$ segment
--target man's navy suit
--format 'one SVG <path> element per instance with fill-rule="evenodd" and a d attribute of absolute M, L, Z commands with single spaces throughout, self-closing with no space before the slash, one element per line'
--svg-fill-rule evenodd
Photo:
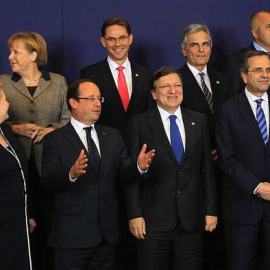
<path fill-rule="evenodd" d="M 244 91 L 245 87 L 245 83 L 242 79 L 240 71 L 240 64 L 245 54 L 249 51 L 256 50 L 252 42 L 248 47 L 243 48 L 228 56 L 224 63 L 223 67 L 222 68 L 222 73 L 226 76 L 230 83 L 230 96 L 232 96 Z"/>
<path fill-rule="evenodd" d="M 81 70 L 80 78 L 85 78 L 93 80 L 95 84 L 99 87 L 101 94 L 105 99 L 105 101 L 102 105 L 102 110 L 100 118 L 98 122 L 100 124 L 112 127 L 118 129 L 125 138 L 124 133 L 129 117 L 144 111 L 153 105 L 153 102 L 150 91 L 151 87 L 151 72 L 146 68 L 131 62 L 132 80 L 132 93 L 127 111 L 125 111 L 116 85 L 111 72 L 107 59 L 86 67 Z"/>
<path fill-rule="evenodd" d="M 203 232 L 205 224 L 205 215 L 210 215 L 215 216 L 217 213 L 215 184 L 211 159 L 210 154 L 210 148 L 205 116 L 199 113 L 186 109 L 181 109 L 185 129 L 186 139 L 186 144 L 184 156 L 180 165 L 178 163 L 175 157 L 171 146 L 166 134 L 164 128 L 158 109 L 155 109 L 138 115 L 132 118 L 129 126 L 127 130 L 127 146 L 131 157 L 135 160 L 141 146 L 146 143 L 148 149 L 156 149 L 155 156 L 149 169 L 141 181 L 136 181 L 127 185 L 126 190 L 127 210 L 128 218 L 133 219 L 139 217 L 144 217 L 146 225 L 146 232 L 166 232 L 173 231 L 178 224 L 188 232 Z M 147 254 L 143 255 L 147 258 Z"/>
<path fill-rule="evenodd" d="M 244 91 L 227 101 L 221 106 L 218 118 L 216 133 L 217 146 L 222 168 L 226 175 L 223 184 L 223 219 L 228 224 L 264 224 L 268 227 L 262 230 L 268 232 L 264 237 L 265 248 L 269 251 L 264 257 L 265 268 L 259 269 L 270 269 L 269 253 L 270 247 L 270 229 L 269 225 L 270 215 L 270 202 L 260 199 L 254 192 L 256 187 L 262 182 L 270 182 L 270 147 L 265 145 L 256 120 Z M 234 246 L 241 247 L 243 250 L 249 246 L 245 243 L 251 238 L 252 233 L 241 239 L 238 234 L 237 239 L 228 239 Z M 252 254 L 248 258 L 252 263 Z M 246 269 L 238 266 L 237 270 Z M 268 225 L 263 222 L 268 219 Z M 252 265 L 250 269 L 254 269 Z"/>
<path fill-rule="evenodd" d="M 79 249 L 96 246 L 103 240 L 110 244 L 118 242 L 118 209 L 116 197 L 116 181 L 120 178 L 126 181 L 131 181 L 130 173 L 137 171 L 136 164 L 133 166 L 130 159 L 127 155 L 126 149 L 119 131 L 105 126 L 95 125 L 98 136 L 101 154 L 100 171 L 97 173 L 91 165 L 91 158 L 70 122 L 67 125 L 47 135 L 44 142 L 42 179 L 44 186 L 54 189 L 55 205 L 55 211 L 50 235 L 48 243 L 55 248 L 62 248 Z M 88 166 L 86 169 L 86 173 L 82 175 L 73 183 L 69 180 L 69 170 L 79 156 L 81 149 L 84 149 L 88 159 Z"/>
<path fill-rule="evenodd" d="M 228 97 L 228 93 L 229 89 L 228 86 L 228 82 L 224 76 L 220 73 L 209 68 L 207 70 L 211 85 L 213 101 L 213 109 L 214 113 L 212 113 L 201 88 L 187 64 L 185 64 L 179 71 L 181 75 L 183 83 L 183 101 L 181 105 L 182 107 L 186 108 L 203 113 L 207 116 L 209 128 L 212 149 L 216 148 L 215 144 L 214 135 L 214 129 L 216 118 L 216 113 L 221 103 Z"/>

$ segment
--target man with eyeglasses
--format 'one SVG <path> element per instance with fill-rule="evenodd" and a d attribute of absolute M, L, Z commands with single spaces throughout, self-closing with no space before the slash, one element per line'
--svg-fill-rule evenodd
<path fill-rule="evenodd" d="M 240 49 L 227 57 L 222 68 L 223 72 L 229 80 L 231 84 L 230 89 L 230 94 L 231 96 L 239 93 L 240 92 L 244 91 L 245 87 L 245 83 L 242 79 L 240 72 L 240 63 L 245 54 L 249 51 L 253 50 L 257 50 L 267 52 L 270 54 L 270 11 L 258 11 L 251 15 L 249 22 L 250 24 L 250 31 L 253 39 L 252 43 L 248 46 Z"/>
<path fill-rule="evenodd" d="M 91 80 L 85 79 L 76 81 L 70 85 L 67 94 L 67 101 L 71 116 L 70 122 L 56 132 L 52 132 L 46 139 L 44 143 L 42 174 L 42 182 L 44 186 L 54 190 L 55 204 L 55 211 L 48 244 L 54 248 L 55 258 L 55 269 L 68 270 L 88 270 L 97 269 L 112 270 L 114 266 L 116 244 L 118 240 L 118 211 L 116 195 L 116 181 L 121 180 L 128 182 L 140 177 L 138 168 L 143 171 L 147 169 L 154 155 L 154 151 L 145 152 L 145 145 L 138 156 L 137 164 L 131 162 L 119 131 L 114 129 L 97 124 L 101 111 L 101 104 L 104 100 L 97 86 Z"/>
<path fill-rule="evenodd" d="M 227 270 L 266 270 L 270 269 L 270 258 L 269 254 L 270 246 L 270 159 L 269 136 L 269 96 L 267 92 L 270 85 L 270 59 L 266 52 L 253 50 L 246 54 L 241 65 L 241 75 L 246 85 L 245 90 L 230 99 L 221 105 L 218 118 L 216 132 L 216 137 L 221 168 L 225 172 L 225 176 L 223 190 L 223 202 L 222 209 L 226 238 Z"/>
<path fill-rule="evenodd" d="M 101 44 L 106 49 L 108 54 L 107 59 L 84 68 L 81 71 L 80 78 L 88 78 L 94 81 L 98 86 L 105 99 L 102 112 L 99 121 L 99 123 L 118 129 L 125 138 L 125 128 L 129 118 L 131 116 L 146 110 L 150 106 L 154 103 L 151 96 L 150 89 L 151 72 L 144 67 L 129 61 L 128 55 L 130 47 L 133 41 L 133 36 L 129 22 L 124 17 L 114 16 L 104 21 L 101 30 Z"/>
<path fill-rule="evenodd" d="M 199 24 L 192 24 L 183 29 L 181 41 L 182 52 L 187 61 L 185 65 L 179 69 L 182 77 L 184 88 L 184 94 L 182 106 L 202 113 L 206 115 L 209 127 L 212 154 L 217 182 L 218 196 L 221 191 L 222 175 L 218 167 L 218 157 L 217 153 L 214 133 L 216 118 L 216 113 L 219 106 L 228 96 L 229 91 L 228 82 L 222 74 L 210 68 L 208 64 L 211 55 L 212 45 L 212 40 L 210 32 L 207 26 Z M 209 270 L 224 269 L 225 265 L 224 246 L 222 227 L 219 225 L 216 231 L 212 234 L 205 233 L 204 238 L 204 254 L 203 263 L 205 268 Z"/>
<path fill-rule="evenodd" d="M 141 180 L 126 184 L 126 197 L 130 231 L 137 239 L 138 270 L 186 270 L 201 269 L 201 263 L 203 230 L 211 232 L 216 229 L 217 219 L 217 212 L 215 182 L 211 158 L 210 145 L 205 115 L 188 109 L 182 108 L 183 92 L 181 76 L 173 67 L 162 67 L 154 73 L 153 78 L 152 95 L 157 104 L 155 108 L 131 118 L 127 131 L 127 146 L 130 156 L 135 160 L 143 144 L 147 144 L 147 149 L 155 149 L 155 156 L 148 170 L 144 172 Z"/>

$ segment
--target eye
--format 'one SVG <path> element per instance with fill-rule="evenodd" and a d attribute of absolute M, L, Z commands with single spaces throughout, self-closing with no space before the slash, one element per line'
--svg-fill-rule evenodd
<path fill-rule="evenodd" d="M 210 46 L 210 42 L 204 42 L 203 45 L 205 47 L 209 47 Z"/>
<path fill-rule="evenodd" d="M 192 42 L 191 47 L 198 47 L 198 44 L 197 43 L 193 43 Z"/>

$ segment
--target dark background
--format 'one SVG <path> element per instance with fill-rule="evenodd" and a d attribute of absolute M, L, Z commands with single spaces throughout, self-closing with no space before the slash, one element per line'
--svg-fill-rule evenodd
<path fill-rule="evenodd" d="M 222 0 L 169 0 L 165 1 L 157 0 L 142 1 L 116 0 L 112 1 L 104 0 L 48 0 L 44 1 L 36 0 L 15 0 L 9 1 L 5 0 L 1 3 L 0 28 L 0 73 L 11 73 L 8 61 L 8 49 L 6 45 L 7 39 L 14 33 L 20 31 L 34 31 L 40 33 L 47 42 L 49 56 L 47 70 L 62 74 L 67 77 L 68 83 L 79 77 L 80 68 L 106 58 L 106 53 L 100 42 L 100 30 L 102 22 L 109 17 L 116 15 L 126 17 L 130 22 L 134 39 L 129 55 L 131 60 L 148 67 L 153 71 L 163 65 L 169 65 L 179 68 L 185 61 L 180 48 L 180 36 L 183 28 L 192 23 L 203 23 L 209 27 L 213 38 L 212 66 L 217 67 L 227 55 L 242 47 L 247 46 L 251 41 L 249 26 L 249 18 L 252 13 L 259 10 L 269 10 L 270 0 Z"/>

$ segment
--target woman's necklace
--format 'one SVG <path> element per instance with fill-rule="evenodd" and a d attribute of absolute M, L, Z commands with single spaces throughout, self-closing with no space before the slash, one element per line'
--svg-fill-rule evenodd
<path fill-rule="evenodd" d="M 23 79 L 26 84 L 29 84 L 37 82 L 41 77 L 38 78 L 33 80 L 27 80 Z"/>

